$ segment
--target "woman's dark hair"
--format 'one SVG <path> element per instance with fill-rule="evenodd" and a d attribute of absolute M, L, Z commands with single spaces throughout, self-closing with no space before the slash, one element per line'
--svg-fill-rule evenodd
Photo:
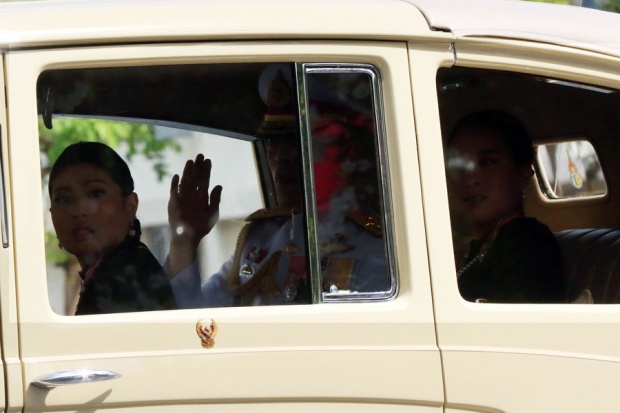
<path fill-rule="evenodd" d="M 70 166 L 81 164 L 91 164 L 105 170 L 110 176 L 113 181 L 120 187 L 122 195 L 127 196 L 134 192 L 134 182 L 127 164 L 111 147 L 99 142 L 79 142 L 66 147 L 56 161 L 51 170 L 49 177 L 49 192 L 51 197 L 53 188 L 53 184 L 56 177 L 61 171 Z"/>
<path fill-rule="evenodd" d="M 484 110 L 486 111 L 475 112 L 464 117 L 457 122 L 447 140 L 447 144 L 451 145 L 455 137 L 463 130 L 468 128 L 487 129 L 493 129 L 499 133 L 499 137 L 513 155 L 517 166 L 532 164 L 534 160 L 534 150 L 530 136 L 522 122 L 517 118 L 509 113 L 497 110 Z"/>
<path fill-rule="evenodd" d="M 106 171 L 114 182 L 119 186 L 123 196 L 128 196 L 134 192 L 134 182 L 127 164 L 111 147 L 99 142 L 79 142 L 66 147 L 53 165 L 49 177 L 49 190 L 50 198 L 52 195 L 54 180 L 61 171 L 68 167 L 80 164 L 89 164 L 94 165 Z M 136 233 L 135 238 L 139 239 L 141 232 L 140 221 L 136 218 L 133 223 L 132 228 Z"/>

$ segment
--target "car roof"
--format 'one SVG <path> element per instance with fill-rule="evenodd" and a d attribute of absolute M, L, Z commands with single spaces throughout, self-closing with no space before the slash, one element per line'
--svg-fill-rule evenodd
<path fill-rule="evenodd" d="M 380 40 L 403 39 L 432 34 L 421 12 L 412 5 L 399 0 L 175 0 L 56 0 L 21 3 L 0 3 L 0 47 L 11 48 L 46 47 L 61 45 L 71 45 L 173 41 L 218 40 L 289 39 L 309 38 L 320 39 L 359 39 Z"/>
<path fill-rule="evenodd" d="M 457 38 L 473 37 L 505 38 L 540 42 L 574 47 L 612 55 L 620 56 L 620 14 L 574 6 L 513 0 L 404 0 L 420 9 L 433 29 L 452 32 Z"/>
<path fill-rule="evenodd" d="M 510 0 L 54 0 L 0 4 L 0 49 L 97 44 L 198 40 L 269 39 L 297 39 L 301 38 L 328 39 L 405 40 L 442 36 L 459 38 L 468 37 L 507 38 L 556 44 L 620 56 L 620 15 L 612 13 L 578 7 Z"/>

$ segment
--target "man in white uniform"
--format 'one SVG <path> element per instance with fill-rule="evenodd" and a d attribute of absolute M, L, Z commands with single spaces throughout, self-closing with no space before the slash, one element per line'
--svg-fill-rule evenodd
<path fill-rule="evenodd" d="M 172 237 L 167 265 L 178 307 L 185 308 L 278 304 L 311 303 L 310 278 L 307 273 L 306 238 L 303 209 L 301 159 L 298 144 L 296 117 L 287 105 L 291 104 L 291 94 L 282 72 L 275 72 L 270 81 L 266 99 L 271 109 L 256 135 L 265 142 L 267 161 L 275 191 L 277 207 L 258 210 L 246 218 L 247 224 L 239 234 L 236 249 L 232 257 L 202 285 L 200 274 L 196 261 L 196 253 L 200 240 L 209 233 L 217 221 L 222 188 L 218 185 L 209 193 L 211 162 L 201 154 L 187 162 L 181 178 L 176 176 L 172 179 L 168 211 Z M 353 186 L 331 198 L 327 214 L 320 214 L 318 224 L 319 251 L 321 258 L 322 288 L 324 292 L 346 290 L 366 292 L 387 290 L 389 285 L 379 212 L 377 183 L 373 184 L 364 183 L 364 187 L 373 193 L 372 202 L 359 203 L 359 188 Z M 360 171 L 359 177 L 377 176 L 373 167 L 371 171 Z"/>

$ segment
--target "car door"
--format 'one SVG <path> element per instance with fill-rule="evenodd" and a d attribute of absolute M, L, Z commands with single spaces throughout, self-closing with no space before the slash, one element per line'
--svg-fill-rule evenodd
<path fill-rule="evenodd" d="M 420 146 L 425 211 L 429 240 L 429 252 L 439 345 L 442 353 L 446 390 L 446 411 L 572 412 L 617 410 L 618 401 L 612 383 L 618 372 L 618 339 L 617 330 L 620 314 L 614 301 L 594 301 L 596 305 L 560 304 L 520 304 L 469 302 L 460 297 L 456 275 L 457 240 L 459 224 L 458 211 L 451 210 L 446 186 L 441 135 L 446 136 L 458 118 L 476 110 L 492 108 L 506 110 L 520 117 L 530 129 L 535 144 L 583 139 L 592 141 L 605 168 L 605 176 L 609 183 L 615 182 L 615 156 L 608 156 L 613 141 L 607 133 L 617 127 L 615 121 L 605 121 L 607 112 L 618 112 L 614 101 L 618 86 L 617 58 L 598 56 L 559 47 L 517 43 L 507 46 L 502 41 L 482 42 L 457 40 L 455 62 L 442 58 L 446 48 L 424 51 L 436 57 L 436 69 L 412 73 L 413 87 L 435 89 L 436 99 L 428 99 L 415 106 Z M 526 213 L 536 217 L 555 231 L 607 227 L 612 234 L 618 223 L 613 188 L 604 195 L 560 199 L 539 188 L 540 177 L 531 182 L 525 194 Z M 591 272 L 605 280 L 609 289 L 617 288 L 617 280 L 603 266 L 606 261 L 599 259 L 607 247 L 595 242 L 581 257 L 585 261 L 578 271 L 566 264 L 580 257 L 578 250 L 563 250 L 565 273 L 584 277 Z M 577 172 L 564 157 L 556 170 Z M 572 190 L 581 187 L 581 179 L 573 179 Z M 420 53 L 412 45 L 412 60 Z M 576 157 L 565 148 L 561 154 Z M 615 260 L 617 252 L 610 252 L 609 258 Z"/>
<path fill-rule="evenodd" d="M 2 246 L 0 262 L 2 266 L 0 283 L 1 299 L 0 316 L 2 331 L 0 347 L 2 351 L 2 389 L 0 393 L 0 405 L 4 411 L 17 408 L 23 404 L 22 392 L 23 392 L 20 367 L 15 299 L 13 244 L 10 240 L 11 228 L 8 218 L 11 210 L 10 195 L 6 190 L 5 182 L 8 175 L 8 127 L 6 115 L 6 105 L 1 105 L 0 110 L 0 139 L 2 162 L 0 181 L 0 214 L 2 238 Z M 5 102 L 5 95 L 4 76 L 0 76 L 0 101 Z M 4 70 L 4 59 L 0 56 L 0 75 Z"/>
<path fill-rule="evenodd" d="M 14 198 L 10 217 L 13 225 L 21 355 L 25 387 L 24 411 L 70 411 L 100 408 L 167 411 L 309 411 L 327 407 L 333 411 L 381 411 L 440 412 L 443 405 L 443 389 L 440 359 L 436 344 L 416 156 L 416 134 L 413 125 L 406 44 L 370 42 L 345 43 L 325 42 L 270 42 L 84 47 L 13 51 L 6 55 L 6 74 L 11 126 L 10 145 L 4 156 L 11 160 L 8 189 Z M 202 66 L 221 72 L 223 83 L 237 87 L 239 99 L 232 102 L 210 90 L 165 90 L 142 105 L 158 104 L 177 116 L 163 123 L 171 126 L 182 117 L 195 115 L 183 101 L 199 102 L 202 95 L 218 104 L 210 108 L 223 123 L 230 117 L 241 126 L 249 119 L 241 81 L 244 68 L 273 62 L 296 63 L 301 129 L 305 140 L 304 163 L 307 184 L 313 167 L 312 124 L 308 116 L 313 100 L 323 96 L 313 80 L 360 72 L 372 80 L 375 138 L 382 141 L 377 157 L 383 188 L 383 211 L 388 220 L 384 240 L 390 264 L 390 284 L 380 294 L 355 294 L 339 290 L 337 284 L 313 290 L 313 304 L 214 308 L 77 316 L 54 305 L 54 273 L 45 262 L 53 249 L 45 237 L 52 232 L 47 215 L 47 193 L 41 191 L 49 164 L 42 164 L 43 136 L 63 127 L 58 108 L 76 98 L 75 114 L 90 104 L 104 101 L 132 84 L 124 76 L 133 70 L 142 80 L 166 72 L 190 78 L 193 70 Z M 229 150 L 229 163 L 237 172 L 222 176 L 225 201 L 228 193 L 240 193 L 240 198 L 221 207 L 223 216 L 213 234 L 230 226 L 235 234 L 243 224 L 243 214 L 270 194 L 241 190 L 249 184 L 256 188 L 258 165 L 245 168 L 240 159 L 260 153 L 260 148 L 239 149 L 216 143 L 212 151 Z M 162 200 L 167 200 L 171 174 L 182 172 L 173 163 L 156 186 L 142 190 L 139 214 L 143 224 L 152 221 L 167 227 L 165 204 L 149 205 L 150 196 L 164 189 Z M 232 252 L 222 246 L 235 243 L 236 235 L 225 235 L 207 248 L 214 257 L 228 257 Z M 196 331 L 199 320 L 218 325 L 217 336 L 204 347 Z M 173 152 L 182 162 L 209 148 L 204 146 L 186 147 L 176 141 Z M 318 215 L 316 186 L 306 186 L 306 207 Z M 114 83 L 112 88 L 81 88 L 99 74 Z M 169 131 L 157 128 L 154 143 L 165 141 Z M 220 133 L 243 146 L 242 133 Z M 304 235 L 311 251 L 321 240 Z M 129 112 L 142 110 L 127 95 Z M 60 82 L 61 88 L 48 88 L 46 82 Z M 218 135 L 217 125 L 212 124 L 208 132 Z M 318 275 L 319 260 L 309 269 Z M 306 228 L 312 228 L 313 219 L 305 218 Z"/>

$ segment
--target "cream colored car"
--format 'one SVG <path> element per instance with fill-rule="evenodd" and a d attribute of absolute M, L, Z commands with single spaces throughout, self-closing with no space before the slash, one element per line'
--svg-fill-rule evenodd
<path fill-rule="evenodd" d="M 0 398 L 4 411 L 311 412 L 619 412 L 617 386 L 620 375 L 620 162 L 620 15 L 567 6 L 495 0 L 178 1 L 64 1 L 0 3 L 0 51 L 1 214 L 0 289 L 2 368 Z M 178 310 L 72 316 L 80 288 L 79 265 L 57 244 L 49 215 L 47 180 L 51 164 L 69 142 L 101 139 L 127 158 L 135 179 L 144 241 L 163 264 L 170 239 L 167 209 L 171 176 L 182 171 L 184 163 L 201 152 L 213 160 L 212 183 L 224 186 L 219 223 L 200 245 L 196 267 L 206 283 L 234 253 L 238 233 L 253 210 L 278 206 L 269 172 L 269 147 L 274 129 L 283 128 L 296 139 L 298 161 L 288 170 L 303 183 L 303 197 L 291 228 L 287 253 L 291 256 L 284 283 L 262 291 L 262 305 L 245 306 L 232 294 L 223 305 L 177 302 Z M 447 193 L 443 139 L 460 117 L 480 109 L 501 109 L 517 115 L 527 126 L 538 149 L 536 172 L 526 191 L 525 211 L 554 230 L 563 252 L 566 295 L 563 304 L 470 303 L 459 295 L 455 260 L 465 236 Z M 342 218 L 359 200 L 354 195 L 359 178 L 374 194 L 376 216 Z M 253 278 L 254 266 L 240 268 L 239 277 Z M 255 241 L 259 253 L 269 241 Z"/>

